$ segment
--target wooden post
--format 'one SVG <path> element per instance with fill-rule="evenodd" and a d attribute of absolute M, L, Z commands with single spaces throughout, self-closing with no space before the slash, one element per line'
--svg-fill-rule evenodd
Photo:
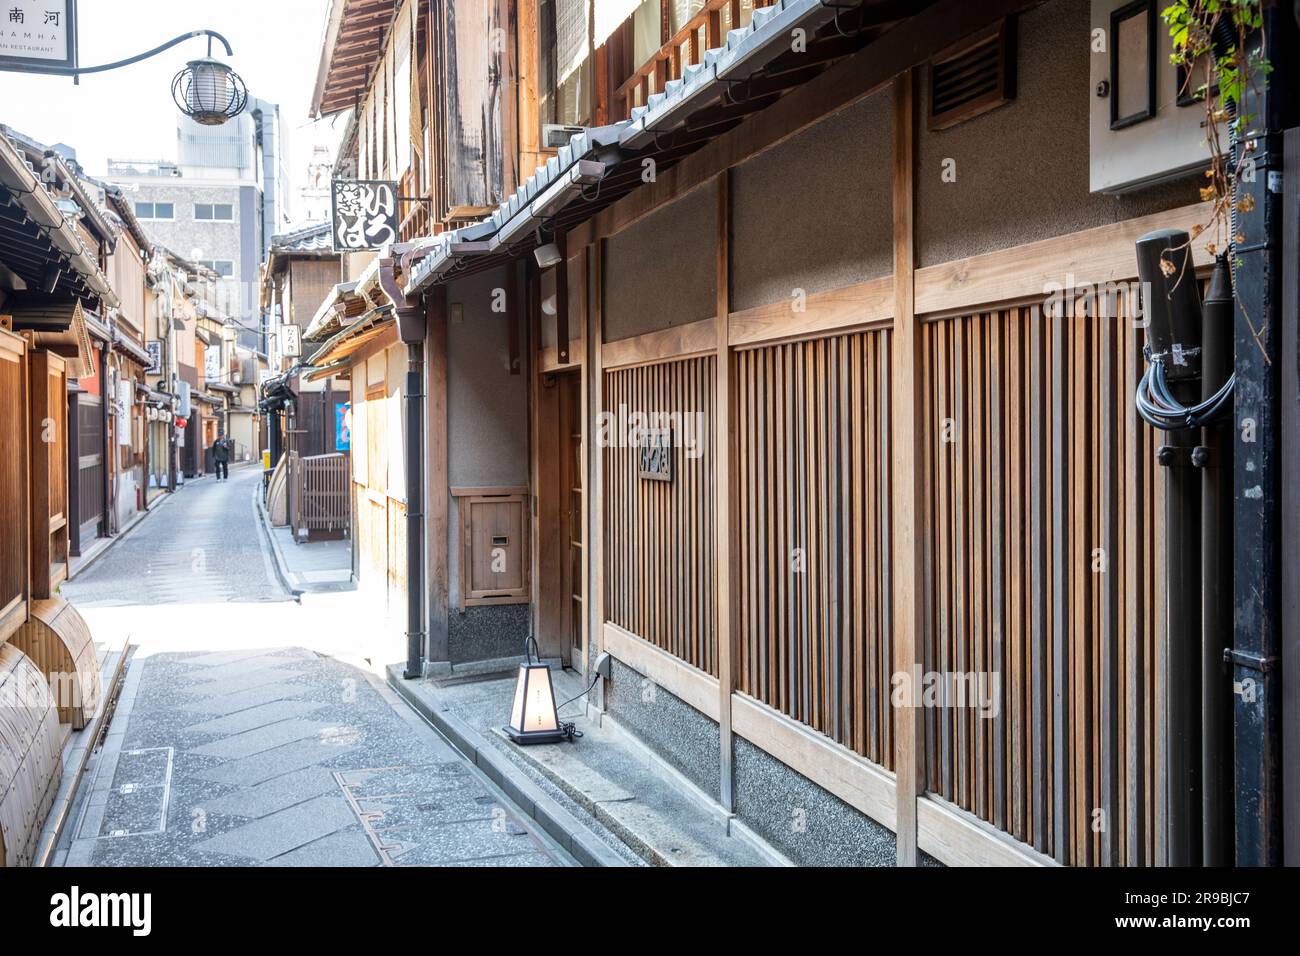
<path fill-rule="evenodd" d="M 426 541 L 428 636 L 427 661 L 436 662 L 449 660 L 448 626 L 449 586 L 448 518 L 449 498 L 447 461 L 448 445 L 447 412 L 447 293 L 445 285 L 438 285 L 426 295 L 427 318 L 426 373 L 427 494 Z"/>
<path fill-rule="evenodd" d="M 894 150 L 893 183 L 894 290 L 893 395 L 891 428 L 893 436 L 893 568 L 894 672 L 908 675 L 924 659 L 921 626 L 924 597 L 918 587 L 923 572 L 918 538 L 921 516 L 918 510 L 922 496 L 919 479 L 922 454 L 918 439 L 922 431 L 918 418 L 921 392 L 919 334 L 914 308 L 914 143 L 915 131 L 914 76 L 909 70 L 896 77 L 893 114 Z M 921 701 L 913 700 L 897 710 L 895 743 L 897 864 L 915 867 L 918 859 L 917 804 L 925 783 Z"/>
<path fill-rule="evenodd" d="M 604 449 L 601 443 L 600 417 L 603 409 L 603 378 L 602 359 L 604 271 L 604 239 L 598 239 L 593 246 L 594 293 L 585 342 L 587 360 L 583 372 L 588 384 L 584 441 L 588 466 L 587 496 L 585 503 L 589 512 L 588 527 L 591 536 L 584 541 L 588 574 L 587 606 L 589 625 L 588 641 L 596 641 L 597 653 L 605 651 L 604 624 L 605 616 L 604 559 L 604 497 L 603 478 Z M 597 684 L 595 706 L 604 711 L 607 685 L 602 681 Z"/>
<path fill-rule="evenodd" d="M 729 341 L 729 282 L 730 170 L 724 170 L 718 177 L 716 264 L 716 319 L 715 420 L 714 507 L 716 536 L 715 557 L 719 692 L 720 774 L 720 803 L 729 814 L 734 809 L 731 704 L 734 681 L 733 671 L 735 586 L 732 560 L 735 550 L 732 522 L 734 439 L 733 417 L 730 410 L 731 376 Z"/>

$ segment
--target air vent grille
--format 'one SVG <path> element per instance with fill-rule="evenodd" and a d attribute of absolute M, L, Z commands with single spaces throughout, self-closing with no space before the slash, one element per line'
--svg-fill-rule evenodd
<path fill-rule="evenodd" d="M 934 130 L 945 129 L 995 108 L 1015 98 L 1014 20 L 1007 18 L 992 27 L 963 41 L 960 45 L 949 49 L 931 61 L 929 67 L 929 129 Z"/>

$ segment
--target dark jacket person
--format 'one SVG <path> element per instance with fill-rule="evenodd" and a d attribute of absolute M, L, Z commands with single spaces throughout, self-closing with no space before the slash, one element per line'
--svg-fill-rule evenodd
<path fill-rule="evenodd" d="M 212 449 L 217 480 L 228 479 L 229 475 L 229 464 L 230 453 L 229 440 L 225 438 L 218 438 L 214 443 Z"/>

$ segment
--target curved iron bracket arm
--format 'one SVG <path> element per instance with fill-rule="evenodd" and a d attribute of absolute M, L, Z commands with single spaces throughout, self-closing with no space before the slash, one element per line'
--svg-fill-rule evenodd
<path fill-rule="evenodd" d="M 206 36 L 208 40 L 208 55 L 211 56 L 213 39 L 219 41 L 225 49 L 226 56 L 233 56 L 233 51 L 230 44 L 223 35 L 211 30 L 196 30 L 176 37 L 148 51 L 126 59 L 91 67 L 29 67 L 17 72 L 27 72 L 76 77 L 86 74 L 106 72 L 137 63 L 152 57 L 188 40 Z"/>

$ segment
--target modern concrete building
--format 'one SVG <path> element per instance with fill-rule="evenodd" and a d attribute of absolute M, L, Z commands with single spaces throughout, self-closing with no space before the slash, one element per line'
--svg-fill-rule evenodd
<path fill-rule="evenodd" d="M 288 223 L 286 146 L 278 105 L 251 98 L 245 112 L 222 127 L 204 127 L 181 115 L 177 119 L 177 160 L 109 159 L 107 179 L 121 187 L 150 237 L 194 262 L 212 268 L 221 278 L 216 303 L 221 312 L 238 326 L 238 343 L 251 351 L 265 352 L 262 319 L 258 309 L 258 270 L 271 236 Z"/>

